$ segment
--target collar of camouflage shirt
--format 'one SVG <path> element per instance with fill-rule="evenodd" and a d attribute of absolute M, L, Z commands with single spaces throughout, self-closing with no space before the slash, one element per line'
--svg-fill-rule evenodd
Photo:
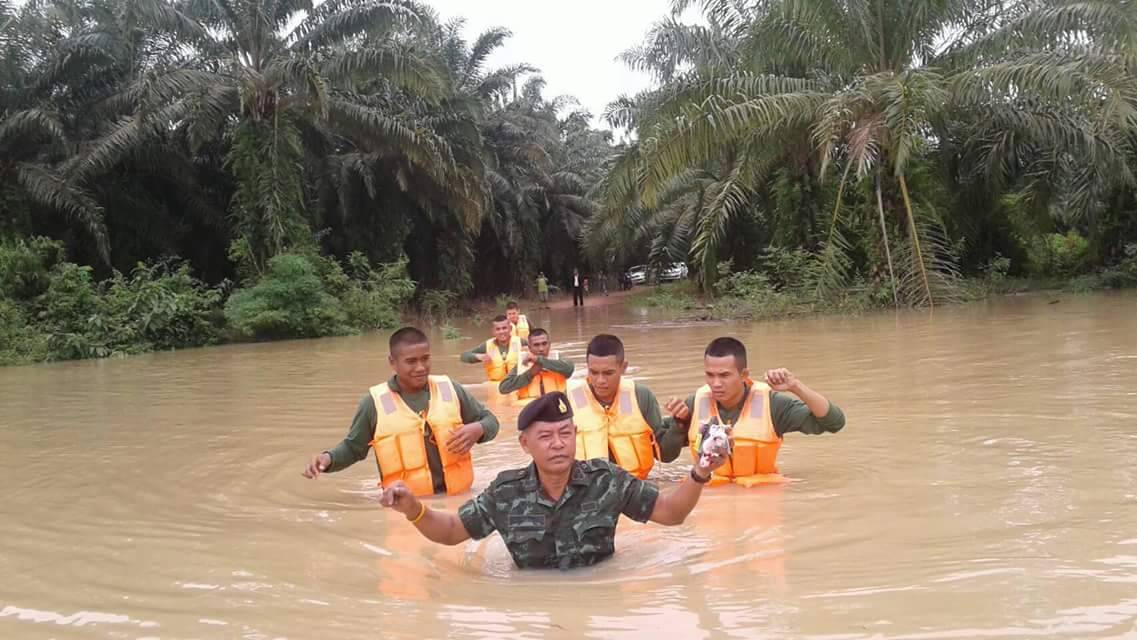
<path fill-rule="evenodd" d="M 539 492 L 538 497 L 540 501 L 546 502 L 544 494 L 541 490 L 537 469 L 534 462 L 527 467 L 522 483 L 522 488 L 527 491 L 532 491 Z M 588 480 L 584 472 L 581 467 L 581 462 L 577 461 L 574 465 L 570 476 L 569 485 L 582 486 L 588 486 Z"/>

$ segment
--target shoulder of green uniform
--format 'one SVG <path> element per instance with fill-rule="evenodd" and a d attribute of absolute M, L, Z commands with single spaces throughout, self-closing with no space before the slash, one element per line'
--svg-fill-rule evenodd
<path fill-rule="evenodd" d="M 650 388 L 643 383 L 634 380 L 634 392 L 640 397 L 649 397 L 653 399 L 658 403 L 658 398 Z"/>
<path fill-rule="evenodd" d="M 503 471 L 499 473 L 491 483 L 491 487 L 520 482 L 527 476 L 528 471 L 528 467 L 513 469 Z"/>

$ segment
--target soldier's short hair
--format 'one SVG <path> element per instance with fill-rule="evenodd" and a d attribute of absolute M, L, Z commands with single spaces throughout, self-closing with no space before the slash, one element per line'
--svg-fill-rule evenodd
<path fill-rule="evenodd" d="M 625 354 L 624 347 L 621 340 L 614 335 L 608 334 L 599 334 L 590 341 L 587 347 L 586 356 L 608 357 L 615 357 L 620 361 L 625 360 Z"/>
<path fill-rule="evenodd" d="M 415 327 L 407 326 L 399 329 L 392 334 L 389 340 L 389 351 L 393 356 L 397 349 L 407 346 L 423 344 L 429 344 L 428 337 L 421 331 Z"/>
<path fill-rule="evenodd" d="M 740 370 L 747 368 L 747 352 L 745 347 L 742 342 L 732 337 L 719 337 L 710 342 L 705 351 L 705 356 L 718 358 L 722 357 L 733 356 L 736 367 Z"/>
<path fill-rule="evenodd" d="M 540 328 L 532 328 L 529 334 L 530 341 L 533 338 L 540 336 L 544 336 L 549 337 L 547 330 Z"/>
<path fill-rule="evenodd" d="M 496 324 L 497 323 L 503 322 L 507 322 L 508 318 L 504 315 L 503 314 L 499 314 L 492 319 L 492 323 Z"/>
<path fill-rule="evenodd" d="M 508 310 L 519 310 L 519 306 L 517 302 L 513 301 L 511 301 L 507 303 L 506 308 Z"/>

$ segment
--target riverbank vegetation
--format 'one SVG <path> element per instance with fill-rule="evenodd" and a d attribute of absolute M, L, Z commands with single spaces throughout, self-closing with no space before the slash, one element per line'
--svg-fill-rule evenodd
<path fill-rule="evenodd" d="M 394 326 L 409 307 L 442 324 L 464 299 L 524 294 L 539 270 L 564 285 L 574 267 L 612 274 L 633 264 L 689 263 L 698 295 L 741 318 L 849 307 L 931 306 L 1044 281 L 1085 289 L 1137 285 L 1137 136 L 1137 7 L 1115 0 L 679 0 L 622 62 L 655 77 L 650 91 L 616 98 L 601 117 L 622 143 L 566 97 L 546 98 L 538 70 L 524 64 L 493 68 L 487 62 L 511 34 L 502 28 L 471 35 L 415 0 L 212 0 L 0 0 L 0 363 L 88 357 L 242 340 L 334 335 Z"/>
<path fill-rule="evenodd" d="M 974 292 L 965 279 L 1020 278 L 1076 278 L 1099 273 L 1101 286 L 1134 285 L 1127 262 L 1137 239 L 1137 205 L 1134 201 L 1134 39 L 1137 15 L 1130 3 L 1102 2 L 937 0 L 741 2 L 706 0 L 674 3 L 677 14 L 658 23 L 642 45 L 626 53 L 627 62 L 656 76 L 657 88 L 616 101 L 606 115 L 611 125 L 635 131 L 636 142 L 619 151 L 596 194 L 601 205 L 585 234 L 592 256 L 644 250 L 655 263 L 689 259 L 703 293 L 776 300 L 788 294 L 803 305 L 927 306 L 966 298 Z M 699 7 L 704 23 L 681 22 L 682 9 Z"/>

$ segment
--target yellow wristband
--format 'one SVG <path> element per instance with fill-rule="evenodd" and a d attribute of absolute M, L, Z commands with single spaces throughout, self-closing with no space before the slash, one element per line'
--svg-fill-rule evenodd
<path fill-rule="evenodd" d="M 418 523 L 425 515 L 427 511 L 427 507 L 424 503 L 420 503 L 421 505 L 421 510 L 417 517 L 410 521 L 412 525 Z"/>

